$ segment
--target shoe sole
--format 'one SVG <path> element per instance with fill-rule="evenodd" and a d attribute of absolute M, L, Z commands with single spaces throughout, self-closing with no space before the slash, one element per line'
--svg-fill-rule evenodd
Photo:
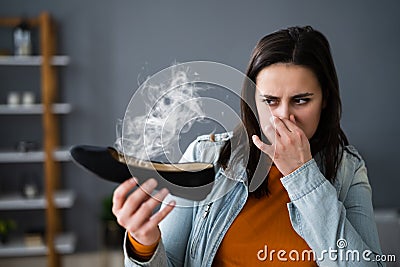
<path fill-rule="evenodd" d="M 140 160 L 132 157 L 125 157 L 112 147 L 107 147 L 84 145 L 78 145 L 71 148 L 70 152 L 74 162 L 85 169 L 108 181 L 117 183 L 121 183 L 133 176 L 138 178 L 139 182 L 144 181 L 150 178 L 156 178 L 159 182 L 159 186 L 171 184 L 174 186 L 194 188 L 207 186 L 214 181 L 215 174 L 214 165 L 209 163 L 186 163 L 168 164 L 164 163 Z M 160 183 L 164 178 L 168 183 Z M 187 199 L 188 195 L 183 196 Z M 202 193 L 202 198 L 204 197 Z"/>

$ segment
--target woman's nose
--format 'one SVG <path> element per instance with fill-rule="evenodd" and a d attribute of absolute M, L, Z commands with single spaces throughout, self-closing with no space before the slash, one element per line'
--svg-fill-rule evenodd
<path fill-rule="evenodd" d="M 274 116 L 284 118 L 289 119 L 290 113 L 291 115 L 289 106 L 284 104 L 280 104 L 279 106 L 272 111 L 272 113 Z"/>

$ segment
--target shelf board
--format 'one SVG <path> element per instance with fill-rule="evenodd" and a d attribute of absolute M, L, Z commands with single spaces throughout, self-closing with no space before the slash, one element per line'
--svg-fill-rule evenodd
<path fill-rule="evenodd" d="M 39 66 L 42 64 L 43 58 L 42 56 L 0 56 L 0 65 L 7 66 Z M 52 56 L 51 64 L 54 66 L 65 66 L 69 64 L 70 60 L 69 56 L 62 55 Z"/>
<path fill-rule="evenodd" d="M 18 105 L 14 106 L 5 104 L 0 104 L 0 115 L 28 115 L 43 114 L 44 109 L 43 104 L 20 105 Z M 56 103 L 52 105 L 52 109 L 54 114 L 66 114 L 70 113 L 72 109 L 71 104 L 67 103 Z"/>
<path fill-rule="evenodd" d="M 41 209 L 45 209 L 47 205 L 44 194 L 34 198 L 28 198 L 24 197 L 21 193 L 13 193 L 11 194 L 2 194 L 0 197 L 0 210 L 28 210 Z M 54 198 L 56 208 L 69 208 L 73 206 L 75 199 L 75 192 L 67 190 L 69 191 L 58 191 L 54 193 Z"/>
<path fill-rule="evenodd" d="M 48 249 L 44 244 L 35 246 L 27 246 L 25 243 L 23 238 L 18 238 L 12 239 L 6 244 L 0 244 L 0 257 L 8 257 L 31 256 L 36 256 L 45 255 L 48 253 Z M 55 243 L 55 247 L 57 252 L 61 254 L 69 254 L 74 252 L 76 244 L 76 236 L 72 233 L 64 233 L 56 236 Z"/>
<path fill-rule="evenodd" d="M 16 152 L 18 151 L 0 151 L 0 163 L 27 163 L 44 162 L 45 158 L 45 152 L 43 151 L 18 152 Z M 54 150 L 54 157 L 56 161 L 63 162 L 69 161 L 71 160 L 71 156 L 69 150 L 58 149 L 60 150 Z"/>

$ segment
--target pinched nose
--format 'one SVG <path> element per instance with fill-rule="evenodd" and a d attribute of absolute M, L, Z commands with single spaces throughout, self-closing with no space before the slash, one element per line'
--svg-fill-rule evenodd
<path fill-rule="evenodd" d="M 280 104 L 277 108 L 276 106 L 273 110 L 271 110 L 273 116 L 281 118 L 290 119 L 290 114 L 294 114 L 291 111 L 289 106 L 284 104 Z"/>

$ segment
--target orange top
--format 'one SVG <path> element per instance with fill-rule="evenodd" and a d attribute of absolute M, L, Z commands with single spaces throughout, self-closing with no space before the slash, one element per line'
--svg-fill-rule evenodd
<path fill-rule="evenodd" d="M 213 266 L 223 267 L 238 266 L 257 266 L 261 265 L 270 266 L 289 266 L 306 267 L 317 266 L 312 257 L 311 250 L 307 244 L 293 229 L 290 220 L 286 204 L 290 201 L 287 193 L 280 181 L 282 175 L 277 168 L 273 165 L 268 175 L 268 187 L 270 194 L 259 199 L 250 195 L 245 205 L 228 230 L 221 243 L 214 259 Z M 158 243 L 151 246 L 143 246 L 135 240 L 129 235 L 134 254 L 138 256 L 142 259 L 150 259 L 156 248 Z M 310 257 L 311 261 L 307 261 Z"/>
<path fill-rule="evenodd" d="M 257 198 L 250 195 L 245 205 L 228 230 L 221 243 L 214 260 L 213 266 L 223 267 L 234 266 L 291 266 L 304 267 L 317 266 L 312 257 L 310 261 L 302 261 L 302 253 L 305 260 L 309 259 L 308 254 L 302 252 L 306 250 L 311 252 L 311 250 L 305 241 L 296 233 L 291 224 L 287 208 L 287 204 L 290 200 L 287 192 L 280 181 L 282 175 L 274 164 L 268 175 L 268 187 L 270 194 L 261 198 Z"/>
<path fill-rule="evenodd" d="M 146 261 L 150 260 L 152 256 L 156 250 L 157 246 L 158 246 L 159 240 L 153 244 L 151 245 L 144 245 L 140 243 L 133 238 L 129 232 L 128 231 L 128 236 L 131 246 L 131 251 L 137 260 Z"/>

